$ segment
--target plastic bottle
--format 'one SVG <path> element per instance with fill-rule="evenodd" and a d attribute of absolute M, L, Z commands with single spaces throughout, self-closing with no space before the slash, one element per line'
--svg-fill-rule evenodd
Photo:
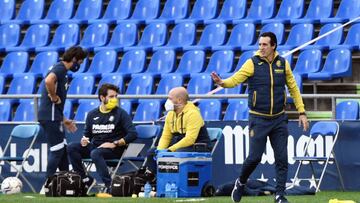
<path fill-rule="evenodd" d="M 150 198 L 150 193 L 152 190 L 152 186 L 148 183 L 150 182 L 146 182 L 146 183 L 144 187 L 144 197 L 146 198 Z"/>
<path fill-rule="evenodd" d="M 329 203 L 355 203 L 355 201 L 349 200 L 341 200 L 335 199 L 331 199 L 330 198 Z"/>
<path fill-rule="evenodd" d="M 171 190 L 172 196 L 171 194 L 172 198 L 177 198 L 178 196 L 178 188 L 176 184 L 176 182 L 173 182 L 171 185 Z"/>
<path fill-rule="evenodd" d="M 171 196 L 171 186 L 170 182 L 167 182 L 165 186 L 165 196 L 166 198 L 170 198 Z"/>

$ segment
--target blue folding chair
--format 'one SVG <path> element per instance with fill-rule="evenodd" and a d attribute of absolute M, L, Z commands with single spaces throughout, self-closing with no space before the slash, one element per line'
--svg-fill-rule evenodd
<path fill-rule="evenodd" d="M 216 23 L 223 23 L 227 24 L 232 23 L 233 20 L 241 19 L 245 17 L 247 9 L 246 0 L 225 0 L 223 3 L 223 4 L 222 8 L 218 17 L 213 19 L 205 20 L 205 24 Z"/>
<path fill-rule="evenodd" d="M 174 51 L 174 50 L 169 49 L 171 50 L 159 50 L 154 53 L 151 58 L 151 60 L 147 69 L 146 73 L 155 76 L 162 74 L 170 73 L 174 71 L 174 66 L 176 61 L 176 55 Z"/>
<path fill-rule="evenodd" d="M 80 42 L 80 46 L 87 49 L 91 51 L 96 47 L 103 46 L 107 43 L 108 37 L 109 26 L 107 24 L 99 23 L 93 23 L 95 24 L 91 24 L 85 29 L 84 34 Z"/>
<path fill-rule="evenodd" d="M 114 72 L 117 64 L 117 52 L 113 50 L 104 50 L 96 53 L 91 63 L 89 69 L 84 73 L 86 74 L 90 74 L 94 76 L 94 77 L 98 77 L 102 74 L 105 74 Z"/>
<path fill-rule="evenodd" d="M 124 49 L 125 51 L 129 50 L 140 49 L 149 50 L 153 48 L 154 47 L 161 46 L 165 44 L 167 37 L 167 28 L 166 24 L 162 23 L 151 23 L 146 26 L 142 34 L 141 38 L 139 42 L 136 46 L 129 47 L 125 47 Z"/>
<path fill-rule="evenodd" d="M 15 19 L 2 20 L 1 23 L 3 24 L 7 23 L 26 24 L 30 24 L 30 21 L 33 20 L 37 20 L 42 18 L 43 16 L 45 5 L 45 1 L 43 0 L 25 0 L 21 5 L 18 14 Z"/>
<path fill-rule="evenodd" d="M 203 99 L 198 102 L 199 104 L 198 108 L 199 107 L 202 117 L 205 121 L 218 121 L 220 120 L 221 112 L 221 103 L 219 100 L 215 99 Z"/>
<path fill-rule="evenodd" d="M 352 56 L 351 51 L 347 49 L 333 49 L 335 50 L 331 50 L 327 56 L 323 69 L 319 72 L 313 73 L 308 73 L 308 79 L 311 80 L 330 80 L 334 78 L 337 78 L 351 76 L 352 72 L 352 61 L 351 63 Z"/>
<path fill-rule="evenodd" d="M 195 41 L 196 33 L 196 28 L 195 24 L 191 23 L 178 23 L 180 24 L 176 24 L 172 31 L 172 32 L 167 44 L 163 46 L 158 47 L 154 47 L 153 50 L 164 49 L 171 49 L 180 50 L 185 46 L 189 46 L 194 45 Z"/>
<path fill-rule="evenodd" d="M 103 0 L 90 0 L 92 1 L 86 0 L 81 0 L 77 9 L 74 17 L 70 19 L 59 19 L 59 23 L 67 23 L 84 24 L 88 23 L 91 20 L 100 18 L 102 11 Z"/>
<path fill-rule="evenodd" d="M 146 20 L 156 19 L 158 17 L 160 8 L 160 1 L 158 0 L 138 0 L 136 4 L 132 14 L 130 18 L 123 20 L 117 20 L 117 23 L 128 22 L 128 23 L 141 24 L 145 23 L 145 19 Z"/>
<path fill-rule="evenodd" d="M 130 17 L 131 8 L 132 0 L 110 0 L 108 4 L 105 12 L 102 18 L 98 19 L 92 19 L 87 22 L 92 23 L 101 23 L 112 24 L 116 23 L 116 21 L 120 20 L 124 20 Z"/>
<path fill-rule="evenodd" d="M 47 14 L 45 18 L 43 19 L 34 19 L 30 20 L 30 24 L 39 24 L 37 23 L 46 24 L 55 24 L 59 22 L 59 20 L 67 20 L 71 18 L 73 14 L 74 8 L 74 0 L 53 0 L 48 10 L 47 9 Z"/>
<path fill-rule="evenodd" d="M 2 25 L 2 21 L 8 21 L 14 18 L 15 17 L 15 13 L 16 9 L 15 10 L 16 4 L 15 0 L 0 0 L 0 13 L 3 15 L 0 15 L 0 22 Z"/>
<path fill-rule="evenodd" d="M 167 0 L 165 3 L 163 10 L 159 18 L 155 19 L 146 20 L 146 22 L 147 24 L 155 22 L 158 23 L 165 23 L 167 24 L 174 23 L 175 20 L 183 19 L 187 17 L 188 13 L 189 1 L 187 0 Z"/>
<path fill-rule="evenodd" d="M 214 71 L 220 74 L 232 72 L 233 68 L 233 63 L 234 55 L 233 51 L 229 50 L 225 50 L 223 51 L 222 50 L 214 52 L 210 58 L 208 65 L 205 71 L 205 72 L 210 73 Z"/>
<path fill-rule="evenodd" d="M 280 7 L 277 14 L 274 18 L 262 20 L 262 24 L 269 23 L 279 22 L 284 23 L 288 23 L 293 19 L 298 19 L 302 17 L 304 12 L 305 2 L 304 0 L 283 0 L 280 5 Z"/>
<path fill-rule="evenodd" d="M 133 119 L 135 121 L 156 121 L 160 116 L 160 109 L 161 111 L 160 101 L 158 100 L 140 100 Z"/>
<path fill-rule="evenodd" d="M 59 58 L 58 54 L 59 53 L 50 51 L 48 52 L 41 52 L 36 55 L 32 64 L 29 71 L 29 74 L 32 74 L 36 76 L 37 77 L 45 77 L 48 72 L 52 67 L 55 63 L 56 64 Z"/>
<path fill-rule="evenodd" d="M 312 24 L 321 22 L 320 21 L 320 19 L 330 18 L 333 12 L 333 4 L 334 6 L 333 0 L 312 0 L 310 3 L 306 13 L 304 17 L 302 18 L 296 19 L 292 19 L 290 20 L 291 24 L 302 23 L 312 23 Z"/>
<path fill-rule="evenodd" d="M 300 170 L 305 167 L 303 166 L 304 162 L 309 162 L 310 164 L 312 175 L 314 177 L 316 186 L 316 192 L 320 191 L 319 190 L 328 165 L 329 161 L 333 161 L 336 166 L 339 180 L 341 184 L 342 189 L 344 190 L 344 184 L 342 176 L 335 156 L 334 147 L 338 138 L 339 130 L 339 124 L 335 121 L 319 121 L 312 126 L 310 132 L 309 137 L 303 152 L 292 158 L 296 161 L 299 161 L 299 164 L 295 173 L 294 180 L 294 185 L 301 180 L 300 175 Z M 326 136 L 330 136 L 333 137 L 333 141 L 330 145 L 332 146 L 325 148 L 328 149 L 324 155 L 322 152 L 316 156 L 310 154 L 308 150 L 313 150 L 316 145 L 314 142 L 318 139 L 325 139 Z M 313 162 L 326 162 L 320 165 L 322 168 L 320 178 L 316 173 Z"/>
<path fill-rule="evenodd" d="M 209 49 L 213 46 L 220 46 L 224 44 L 226 39 L 227 31 L 226 25 L 222 23 L 213 23 L 215 24 L 210 24 L 205 27 L 200 37 L 199 41 L 196 45 L 192 46 L 183 46 L 183 50 L 204 50 Z"/>
<path fill-rule="evenodd" d="M 35 47 L 35 51 L 39 52 L 42 51 L 64 51 L 72 46 L 76 45 L 79 43 L 80 37 L 80 29 L 78 24 L 60 24 L 55 31 L 55 33 L 49 45 L 47 46 L 39 47 Z"/>
<path fill-rule="evenodd" d="M 356 0 L 342 0 L 338 8 L 335 16 L 334 17 L 326 18 L 321 18 L 320 21 L 322 23 L 343 23 L 350 20 L 355 18 L 359 16 L 360 10 L 360 2 Z"/>
<path fill-rule="evenodd" d="M 146 56 L 146 52 L 143 50 L 130 50 L 132 51 L 128 51 L 124 54 L 117 70 L 116 73 L 122 74 L 124 77 L 128 77 L 132 74 L 139 73 L 143 72 L 145 69 Z"/>
<path fill-rule="evenodd" d="M 335 112 L 336 112 L 335 119 L 343 121 L 346 120 L 358 120 L 359 118 L 359 104 L 357 101 L 353 101 L 349 100 L 348 101 L 344 101 L 337 104 Z"/>
<path fill-rule="evenodd" d="M 253 0 L 247 14 L 246 18 L 242 19 L 233 20 L 233 24 L 244 23 L 252 23 L 257 24 L 261 22 L 261 20 L 268 19 L 272 18 L 273 17 L 275 13 L 276 1 L 274 0 Z"/>
<path fill-rule="evenodd" d="M 1 35 L 0 42 L 0 52 L 5 51 L 5 48 L 8 47 L 13 47 L 18 45 L 20 37 L 20 26 L 17 24 L 2 24 L 4 25 L 0 25 L 0 37 Z"/>
<path fill-rule="evenodd" d="M 190 22 L 196 24 L 200 24 L 207 20 L 215 18 L 215 17 L 217 13 L 217 0 L 196 0 L 193 7 L 190 15 L 188 18 L 184 19 L 175 20 L 175 22 L 176 24 L 182 22 Z"/>
<path fill-rule="evenodd" d="M 314 49 L 313 50 L 309 49 L 303 51 L 299 54 L 297 62 L 294 68 L 293 73 L 295 73 L 303 77 L 303 78 L 307 78 L 308 73 L 312 73 L 319 72 L 321 68 L 322 60 L 322 53 L 320 50 Z"/>
<path fill-rule="evenodd" d="M 208 134 L 210 139 L 211 145 L 211 154 L 213 154 L 216 150 L 218 143 L 222 136 L 222 129 L 220 128 L 207 128 Z"/>
<path fill-rule="evenodd" d="M 223 120 L 226 121 L 232 120 L 233 121 L 244 120 L 248 120 L 249 114 L 248 103 L 247 99 L 233 99 L 229 100 L 229 103 L 226 109 L 226 111 Z"/>
<path fill-rule="evenodd" d="M 4 161 L 7 165 L 8 164 L 17 171 L 16 177 L 22 176 L 20 177 L 25 181 L 32 191 L 33 193 L 37 193 L 36 192 L 34 188 L 27 178 L 24 176 L 23 171 L 25 162 L 27 162 L 31 151 L 38 135 L 40 130 L 40 126 L 38 125 L 18 125 L 14 127 L 6 144 L 3 152 L 1 158 L 0 156 L 0 161 Z M 26 150 L 24 151 L 24 155 L 22 156 L 15 156 L 15 157 L 10 155 L 10 146 L 13 142 L 12 143 L 13 139 L 18 141 L 22 140 L 21 142 L 24 146 L 28 146 Z M 17 162 L 21 162 L 21 164 L 19 168 L 15 163 Z M 3 180 L 5 178 L 4 177 L 0 175 Z M 17 152 L 21 155 L 22 153 Z"/>
<path fill-rule="evenodd" d="M 137 43 L 138 33 L 137 25 L 132 23 L 119 23 L 115 28 L 112 33 L 112 35 L 109 43 L 105 46 L 99 47 L 95 47 L 94 50 L 95 52 L 103 50 L 112 50 L 119 51 L 123 50 L 124 47 L 128 47 L 133 46 Z"/>
<path fill-rule="evenodd" d="M 38 47 L 46 46 L 48 44 L 49 40 L 50 27 L 46 24 L 34 24 L 29 27 L 26 33 L 22 42 L 19 46 L 15 47 L 7 47 L 4 49 L 8 52 L 17 51 L 35 51 L 35 48 Z"/>
<path fill-rule="evenodd" d="M 188 77 L 190 74 L 194 73 L 198 73 L 202 72 L 204 68 L 205 58 L 205 52 L 201 50 L 191 50 L 184 53 L 181 58 L 178 66 L 175 72 L 176 74 L 180 74 L 184 77 Z"/>

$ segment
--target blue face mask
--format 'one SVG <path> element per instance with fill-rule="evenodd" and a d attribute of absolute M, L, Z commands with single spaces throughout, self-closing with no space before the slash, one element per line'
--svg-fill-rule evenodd
<path fill-rule="evenodd" d="M 77 63 L 77 61 L 73 61 L 73 64 L 70 69 L 72 72 L 77 72 L 80 68 L 80 64 Z"/>

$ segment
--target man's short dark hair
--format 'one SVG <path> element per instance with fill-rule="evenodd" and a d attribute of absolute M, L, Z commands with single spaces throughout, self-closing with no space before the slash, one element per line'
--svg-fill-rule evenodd
<path fill-rule="evenodd" d="M 261 34 L 260 37 L 269 37 L 270 39 L 270 45 L 273 46 L 275 45 L 275 49 L 273 50 L 276 50 L 277 46 L 277 39 L 276 35 L 272 32 L 265 32 Z"/>
<path fill-rule="evenodd" d="M 100 97 L 101 96 L 106 97 L 108 92 L 108 90 L 112 90 L 118 92 L 116 93 L 120 93 L 119 87 L 115 85 L 109 83 L 106 83 L 102 84 L 98 92 L 98 97 L 101 102 Z"/>
<path fill-rule="evenodd" d="M 65 53 L 63 55 L 63 61 L 67 62 L 71 62 L 73 58 L 76 58 L 76 60 L 82 60 L 86 58 L 88 54 L 86 50 L 85 50 L 79 46 L 74 46 L 65 51 Z"/>

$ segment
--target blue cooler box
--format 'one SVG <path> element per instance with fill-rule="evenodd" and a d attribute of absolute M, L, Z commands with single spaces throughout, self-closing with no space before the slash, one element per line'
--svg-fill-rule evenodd
<path fill-rule="evenodd" d="M 165 186 L 168 182 L 171 183 L 175 183 L 178 188 L 178 197 L 197 197 L 201 196 L 201 192 L 204 186 L 211 180 L 212 168 L 212 160 L 211 153 L 187 152 L 163 152 L 158 154 L 157 159 L 158 168 L 157 171 L 157 197 L 165 197 Z"/>

